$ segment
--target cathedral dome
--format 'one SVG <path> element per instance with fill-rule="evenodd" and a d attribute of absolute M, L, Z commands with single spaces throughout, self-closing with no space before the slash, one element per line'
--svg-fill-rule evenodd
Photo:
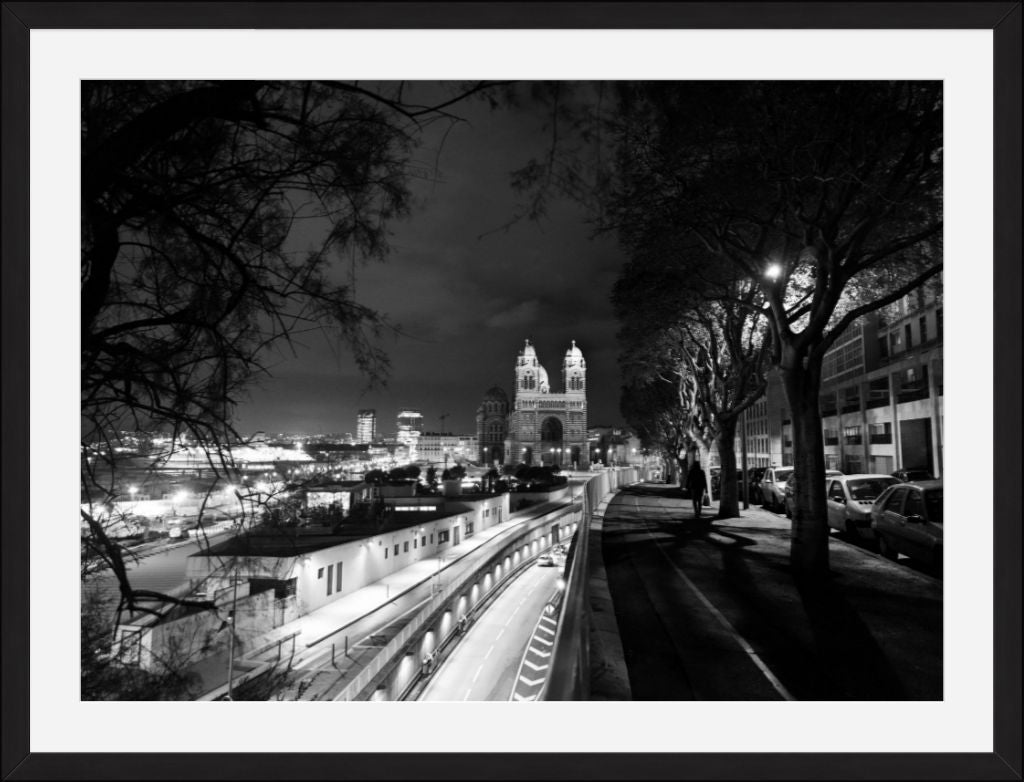
<path fill-rule="evenodd" d="M 483 399 L 485 401 L 497 401 L 508 405 L 508 396 L 500 387 L 494 386 L 485 393 Z"/>
<path fill-rule="evenodd" d="M 522 357 L 531 357 L 536 358 L 536 352 L 534 346 L 530 344 L 529 339 L 525 340 L 525 345 L 520 351 L 519 355 Z"/>
<path fill-rule="evenodd" d="M 583 355 L 580 349 L 576 345 L 575 340 L 572 340 L 572 345 L 566 352 L 566 358 L 578 359 L 582 359 Z"/>

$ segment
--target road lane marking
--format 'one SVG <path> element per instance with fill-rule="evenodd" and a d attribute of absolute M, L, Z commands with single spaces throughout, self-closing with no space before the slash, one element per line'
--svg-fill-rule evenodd
<path fill-rule="evenodd" d="M 472 680 L 471 681 L 471 685 L 474 684 L 480 675 L 483 669 L 483 665 L 482 665 L 480 666 L 479 666 Z"/>
<path fill-rule="evenodd" d="M 537 698 L 535 695 L 523 696 L 518 693 L 514 693 L 514 700 L 519 701 L 533 701 Z"/>
<path fill-rule="evenodd" d="M 555 635 L 555 630 L 550 628 L 544 627 L 537 627 L 538 632 L 542 632 L 547 633 L 553 636 Z"/>
<path fill-rule="evenodd" d="M 528 686 L 535 686 L 544 682 L 544 678 L 543 676 L 535 680 L 532 680 L 520 674 L 519 680 Z"/>
<path fill-rule="evenodd" d="M 534 640 L 547 646 L 553 646 L 553 642 L 552 642 L 539 637 L 534 639 Z"/>
<path fill-rule="evenodd" d="M 551 652 L 545 652 L 537 649 L 532 646 L 528 647 L 528 652 L 532 652 L 535 654 L 544 658 L 548 658 L 551 656 Z"/>
<path fill-rule="evenodd" d="M 487 659 L 493 651 L 494 650 L 494 646 L 492 645 L 488 650 L 485 655 L 483 659 Z"/>
<path fill-rule="evenodd" d="M 496 641 L 499 637 L 500 638 L 504 631 L 504 628 L 502 628 L 498 633 L 495 638 Z"/>
<path fill-rule="evenodd" d="M 549 668 L 549 664 L 538 665 L 540 666 L 534 664 L 528 660 L 524 660 L 524 664 L 536 671 L 540 671 L 545 670 Z"/>
<path fill-rule="evenodd" d="M 791 701 L 795 699 L 763 661 L 751 645 L 733 626 L 729 621 L 696 586 L 689 578 L 664 551 L 659 545 L 656 548 L 703 605 L 719 622 L 783 698 Z"/>

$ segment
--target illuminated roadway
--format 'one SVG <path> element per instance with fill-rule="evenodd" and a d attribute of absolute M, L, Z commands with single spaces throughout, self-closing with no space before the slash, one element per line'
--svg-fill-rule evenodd
<path fill-rule="evenodd" d="M 556 592 L 562 568 L 531 565 L 505 589 L 473 624 L 431 678 L 418 699 L 422 701 L 506 701 L 510 699 L 524 653 L 546 604 Z"/>

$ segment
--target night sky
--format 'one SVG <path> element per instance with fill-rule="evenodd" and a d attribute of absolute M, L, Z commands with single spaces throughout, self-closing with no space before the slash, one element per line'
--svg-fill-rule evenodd
<path fill-rule="evenodd" d="M 251 400 L 239 407 L 239 432 L 250 435 L 256 431 L 319 434 L 355 432 L 358 409 L 376 408 L 379 435 L 393 434 L 399 406 L 421 409 L 426 431 L 440 431 L 442 414 L 449 414 L 443 429 L 457 433 L 475 433 L 475 411 L 486 389 L 498 384 L 512 397 L 515 357 L 527 337 L 535 346 L 556 392 L 561 392 L 561 360 L 574 338 L 587 360 L 589 424 L 619 424 L 616 324 L 609 298 L 623 259 L 612 236 L 595 237 L 582 208 L 566 200 L 552 205 L 542 222 L 521 221 L 502 229 L 519 210 L 520 199 L 510 188 L 510 173 L 544 151 L 551 136 L 541 109 L 491 109 L 481 102 L 460 105 L 457 113 L 469 121 L 455 127 L 440 146 L 438 132 L 429 131 L 426 145 L 415 152 L 415 162 L 428 168 L 437 162 L 439 181 L 413 180 L 415 203 L 411 217 L 391 224 L 391 253 L 385 262 L 356 263 L 356 298 L 401 326 L 403 336 L 386 335 L 381 342 L 392 363 L 387 387 L 368 390 L 348 351 L 317 333 L 300 336 L 296 355 L 272 354 L 267 362 L 273 374 L 251 390 Z"/>

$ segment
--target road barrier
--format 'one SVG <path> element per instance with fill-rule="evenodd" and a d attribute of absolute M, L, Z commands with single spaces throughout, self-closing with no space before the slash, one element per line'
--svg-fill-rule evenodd
<path fill-rule="evenodd" d="M 630 467 L 604 471 L 590 479 L 585 485 L 582 516 L 577 530 L 573 556 L 567 581 L 560 618 L 556 632 L 551 666 L 548 678 L 538 700 L 586 700 L 589 695 L 590 670 L 589 663 L 589 640 L 591 625 L 589 583 L 590 575 L 588 562 L 591 558 L 590 523 L 595 512 L 600 512 L 612 495 L 622 487 L 641 481 L 641 468 Z"/>
<path fill-rule="evenodd" d="M 478 567 L 465 573 L 429 598 L 389 641 L 363 666 L 359 672 L 332 700 L 339 701 L 366 700 L 366 690 L 401 657 L 409 653 L 408 647 L 425 632 L 440 613 L 452 602 L 456 602 L 473 583 L 480 578 L 480 574 L 508 555 L 508 551 L 520 545 L 521 539 L 536 532 L 553 520 L 575 511 L 574 505 L 556 509 L 534 520 L 515 539 L 503 541 L 501 548 Z M 513 568 L 503 574 L 501 581 L 492 585 L 490 592 L 508 579 L 512 571 L 521 568 Z M 482 594 L 480 601 L 469 608 L 466 613 L 472 613 L 472 608 L 485 602 Z"/>

